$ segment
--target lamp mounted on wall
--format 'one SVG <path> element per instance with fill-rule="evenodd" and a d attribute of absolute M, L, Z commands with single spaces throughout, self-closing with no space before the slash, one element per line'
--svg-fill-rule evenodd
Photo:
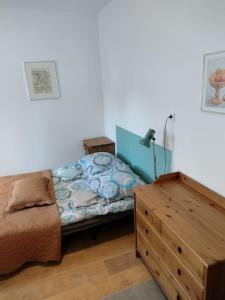
<path fill-rule="evenodd" d="M 141 139 L 139 143 L 145 146 L 146 147 L 150 148 L 151 144 L 151 140 L 155 140 L 155 130 L 151 129 L 149 129 L 149 130 L 144 138 L 142 140 Z"/>
<path fill-rule="evenodd" d="M 151 142 L 152 142 L 153 152 L 154 170 L 155 179 L 157 179 L 158 178 L 157 173 L 157 166 L 156 164 L 157 162 L 155 150 L 155 132 L 156 134 L 155 130 L 151 129 L 149 129 L 149 130 L 144 138 L 139 141 L 140 144 L 148 148 L 152 147 L 151 146 Z"/>

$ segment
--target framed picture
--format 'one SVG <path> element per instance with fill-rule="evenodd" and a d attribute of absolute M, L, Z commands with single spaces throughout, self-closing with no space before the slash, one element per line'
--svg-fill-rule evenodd
<path fill-rule="evenodd" d="M 214 53 L 204 55 L 204 77 L 203 92 L 202 109 L 203 111 L 221 113 L 225 113 L 225 51 Z"/>
<path fill-rule="evenodd" d="M 27 82 L 27 88 L 30 100 L 36 100 L 55 99 L 59 98 L 59 92 L 57 75 L 56 66 L 56 62 L 50 61 L 44 62 L 24 62 L 25 73 Z"/>

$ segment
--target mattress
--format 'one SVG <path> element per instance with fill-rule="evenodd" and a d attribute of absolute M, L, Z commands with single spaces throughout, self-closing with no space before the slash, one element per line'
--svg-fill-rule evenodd
<path fill-rule="evenodd" d="M 136 186 L 144 183 L 130 168 L 130 167 L 114 156 L 108 153 L 97 153 L 83 157 L 80 161 L 52 170 L 53 181 L 56 198 L 60 214 L 62 226 L 78 222 L 98 216 L 110 213 L 116 213 L 126 211 L 133 208 L 134 202 L 132 189 Z"/>

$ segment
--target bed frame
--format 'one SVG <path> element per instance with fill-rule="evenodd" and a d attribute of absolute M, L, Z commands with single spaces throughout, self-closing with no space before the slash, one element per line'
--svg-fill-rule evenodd
<path fill-rule="evenodd" d="M 62 227 L 62 237 L 65 237 L 76 233 L 82 231 L 94 228 L 103 224 L 109 223 L 120 219 L 123 218 L 129 217 L 129 215 L 132 219 L 133 215 L 133 210 L 134 209 L 126 211 L 117 213 L 112 213 L 106 214 L 108 215 L 94 217 L 90 219 L 82 221 L 67 225 L 63 226 Z"/>
<path fill-rule="evenodd" d="M 116 134 L 117 156 L 132 167 L 133 171 L 137 174 L 148 183 L 154 181 L 154 169 L 150 166 L 152 165 L 151 158 L 151 149 L 149 150 L 138 143 L 143 138 L 122 128 L 117 126 L 116 129 Z M 127 211 L 113 214 L 111 213 L 104 216 L 99 216 L 83 221 L 68 225 L 62 227 L 62 236 L 67 236 L 84 230 L 91 229 L 100 225 L 108 223 L 124 218 L 133 216 L 133 210 Z M 167 167 L 165 171 L 164 162 L 164 149 L 160 145 L 156 145 L 156 152 L 158 159 L 157 164 L 158 172 L 159 174 L 170 173 L 172 154 L 170 150 L 166 149 L 167 161 Z"/>

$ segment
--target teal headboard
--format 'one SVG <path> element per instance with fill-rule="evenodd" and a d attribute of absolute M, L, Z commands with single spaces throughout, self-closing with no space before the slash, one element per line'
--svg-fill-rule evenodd
<path fill-rule="evenodd" d="M 133 168 L 134 172 L 141 176 L 145 181 L 145 182 L 150 183 L 154 181 L 154 169 L 152 147 L 150 149 L 145 147 L 138 142 L 143 138 L 139 136 L 122 128 L 117 126 L 116 129 L 117 156 L 125 162 L 129 164 Z M 157 159 L 157 170 L 158 176 L 167 173 L 171 172 L 172 151 L 166 149 L 167 165 L 165 169 L 164 156 L 164 148 L 156 144 L 155 147 Z"/>

